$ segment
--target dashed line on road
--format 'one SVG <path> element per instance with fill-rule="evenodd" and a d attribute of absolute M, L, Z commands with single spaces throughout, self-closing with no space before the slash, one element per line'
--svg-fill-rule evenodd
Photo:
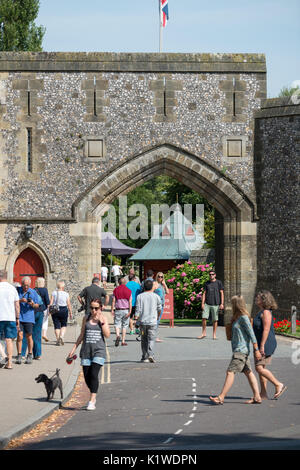
<path fill-rule="evenodd" d="M 193 398 L 193 407 L 192 411 L 196 411 L 197 409 L 198 402 L 197 401 L 197 395 L 195 394 L 197 386 L 195 378 L 192 378 L 192 392 L 194 393 Z M 193 421 L 194 416 L 195 418 L 195 413 L 191 413 L 189 416 L 189 418 L 193 418 L 184 423 L 184 426 L 189 426 Z M 174 437 L 170 437 L 165 441 L 163 443 L 164 445 L 169 444 L 174 440 Z M 178 429 L 174 434 L 173 436 L 176 436 L 182 433 L 183 431 L 183 429 Z"/>

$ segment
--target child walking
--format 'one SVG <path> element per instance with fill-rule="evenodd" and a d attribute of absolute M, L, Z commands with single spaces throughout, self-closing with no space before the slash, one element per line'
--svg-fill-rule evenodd
<path fill-rule="evenodd" d="M 253 343 L 255 359 L 259 360 L 261 356 L 256 339 L 250 321 L 250 316 L 246 309 L 244 298 L 240 294 L 232 297 L 231 301 L 233 316 L 231 321 L 232 327 L 231 343 L 233 353 L 231 361 L 228 367 L 225 382 L 222 390 L 218 397 L 214 397 L 210 396 L 210 400 L 214 403 L 220 405 L 224 403 L 224 398 L 228 393 L 234 382 L 235 374 L 242 372 L 246 375 L 253 393 L 253 397 L 244 403 L 251 404 L 258 404 L 262 402 L 260 395 L 257 379 L 252 371 L 249 357 L 250 353 L 250 342 Z"/>

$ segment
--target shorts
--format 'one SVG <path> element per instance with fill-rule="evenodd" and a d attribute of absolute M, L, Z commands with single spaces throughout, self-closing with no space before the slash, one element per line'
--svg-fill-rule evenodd
<path fill-rule="evenodd" d="M 66 307 L 59 307 L 60 311 L 58 313 L 52 314 L 52 318 L 54 326 L 54 329 L 60 329 L 67 326 L 68 314 L 68 308 Z"/>
<path fill-rule="evenodd" d="M 255 366 L 265 366 L 270 364 L 271 362 L 272 356 L 261 356 L 263 357 L 259 360 L 256 360 L 255 358 Z"/>
<path fill-rule="evenodd" d="M 0 337 L 2 337 L 2 334 L 5 339 L 13 339 L 17 337 L 17 331 L 16 322 L 14 321 L 0 321 Z"/>
<path fill-rule="evenodd" d="M 212 321 L 214 322 L 219 320 L 218 319 L 219 306 L 209 305 L 205 303 L 203 312 L 202 313 L 202 318 L 204 319 L 208 319 L 211 312 Z"/>
<path fill-rule="evenodd" d="M 128 328 L 129 324 L 129 316 L 128 318 L 124 318 L 128 315 L 129 311 L 128 309 L 124 310 L 115 310 L 114 322 L 114 326 L 118 328 L 124 328 L 122 329 Z"/>
<path fill-rule="evenodd" d="M 249 357 L 249 356 L 250 355 L 239 352 L 234 352 L 231 361 L 227 369 L 227 372 L 239 373 L 243 372 L 243 373 L 252 371 L 251 370 L 251 365 Z"/>
<path fill-rule="evenodd" d="M 96 363 L 102 366 L 103 366 L 105 362 L 105 358 L 96 356 L 97 357 L 91 358 L 93 359 L 81 358 L 81 366 L 89 366 L 93 363 Z"/>
<path fill-rule="evenodd" d="M 103 275 L 101 275 L 101 279 L 102 283 L 104 280 L 106 283 L 107 279 L 107 276 Z"/>
<path fill-rule="evenodd" d="M 32 335 L 34 323 L 22 322 L 20 322 L 20 330 L 27 335 Z"/>

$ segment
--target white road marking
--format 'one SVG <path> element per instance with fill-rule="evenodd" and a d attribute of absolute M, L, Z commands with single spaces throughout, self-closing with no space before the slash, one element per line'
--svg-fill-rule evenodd
<path fill-rule="evenodd" d="M 175 432 L 175 435 L 181 434 L 180 433 L 184 430 L 180 429 L 179 430 Z"/>

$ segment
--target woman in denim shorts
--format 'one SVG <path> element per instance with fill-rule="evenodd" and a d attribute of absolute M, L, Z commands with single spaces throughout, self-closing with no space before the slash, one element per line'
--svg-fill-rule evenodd
<path fill-rule="evenodd" d="M 261 403 L 261 399 L 257 379 L 252 371 L 249 357 L 250 353 L 250 342 L 253 343 L 255 357 L 257 360 L 261 358 L 256 339 L 250 321 L 249 313 L 247 312 L 245 302 L 242 296 L 238 295 L 237 296 L 233 296 L 231 300 L 233 315 L 231 323 L 232 325 L 232 335 L 231 340 L 233 355 L 230 363 L 227 369 L 227 373 L 225 383 L 221 392 L 217 397 L 210 396 L 210 400 L 215 404 L 223 404 L 225 396 L 227 395 L 234 382 L 235 374 L 242 372 L 246 375 L 253 393 L 253 397 L 245 403 L 252 404 Z"/>

